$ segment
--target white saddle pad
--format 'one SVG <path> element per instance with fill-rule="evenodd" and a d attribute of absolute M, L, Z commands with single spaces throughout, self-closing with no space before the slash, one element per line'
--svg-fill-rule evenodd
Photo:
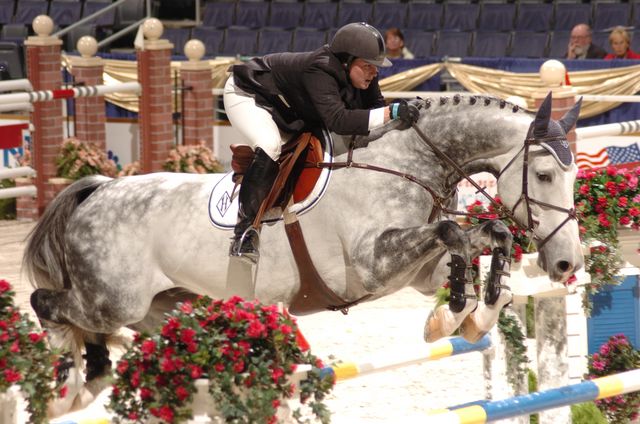
<path fill-rule="evenodd" d="M 235 184 L 232 180 L 233 172 L 229 172 L 214 186 L 209 199 L 209 215 L 211 223 L 217 228 L 229 230 L 234 228 L 237 220 L 239 186 L 234 190 Z M 296 203 L 290 208 L 290 212 L 301 215 L 312 209 L 318 202 L 326 190 L 328 186 L 331 173 L 330 169 L 324 168 L 321 172 L 320 176 L 309 196 L 300 202 Z M 272 224 L 282 219 L 282 210 L 278 207 L 266 212 L 263 218 L 263 223 L 268 224 Z M 324 153 L 324 162 L 333 162 L 333 149 L 332 142 L 327 142 L 327 148 Z"/>

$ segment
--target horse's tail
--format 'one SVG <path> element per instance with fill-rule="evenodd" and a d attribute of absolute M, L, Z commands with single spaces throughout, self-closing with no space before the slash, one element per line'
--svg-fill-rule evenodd
<path fill-rule="evenodd" d="M 59 289 L 70 287 L 69 276 L 64 253 L 64 235 L 68 220 L 77 207 L 101 185 L 111 180 L 111 178 L 100 176 L 92 176 L 83 178 L 72 184 L 53 199 L 46 209 L 43 215 L 28 236 L 28 242 L 24 253 L 22 266 L 34 288 Z"/>

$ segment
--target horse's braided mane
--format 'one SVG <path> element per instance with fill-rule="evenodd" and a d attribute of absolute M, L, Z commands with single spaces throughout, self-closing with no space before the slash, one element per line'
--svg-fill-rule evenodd
<path fill-rule="evenodd" d="M 511 107 L 513 113 L 526 110 L 517 105 L 502 99 L 493 96 L 472 94 L 465 95 L 455 94 L 453 97 L 444 95 L 439 97 L 437 103 L 442 106 L 449 104 L 456 106 L 465 104 L 465 97 L 469 105 L 481 105 L 488 106 L 492 104 L 497 104 L 500 109 L 504 109 L 508 106 Z M 431 98 L 424 99 L 425 109 L 429 110 L 433 103 Z"/>

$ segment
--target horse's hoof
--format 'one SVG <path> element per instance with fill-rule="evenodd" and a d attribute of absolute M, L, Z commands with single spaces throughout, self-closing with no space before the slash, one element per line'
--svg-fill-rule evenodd
<path fill-rule="evenodd" d="M 470 343 L 474 344 L 478 342 L 487 332 L 479 329 L 476 324 L 472 313 L 467 316 L 462 323 L 460 327 L 460 333 L 463 338 Z"/>
<path fill-rule="evenodd" d="M 444 308 L 440 307 L 432 310 L 425 324 L 424 333 L 424 339 L 427 343 L 431 343 L 436 341 L 446 336 L 447 335 L 442 328 L 443 318 L 439 315 L 441 315 Z"/>

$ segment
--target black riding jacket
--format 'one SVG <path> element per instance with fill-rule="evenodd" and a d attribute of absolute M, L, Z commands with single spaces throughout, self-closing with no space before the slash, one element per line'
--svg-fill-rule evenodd
<path fill-rule="evenodd" d="M 240 65 L 234 65 L 232 69 L 236 85 L 245 91 L 256 95 L 256 103 L 271 112 L 277 125 L 283 130 L 293 132 L 318 128 L 324 125 L 330 131 L 343 135 L 368 135 L 369 110 L 385 105 L 376 77 L 366 90 L 357 89 L 350 82 L 346 66 L 329 50 L 328 45 L 312 52 L 296 53 L 276 53 L 257 58 Z"/>

